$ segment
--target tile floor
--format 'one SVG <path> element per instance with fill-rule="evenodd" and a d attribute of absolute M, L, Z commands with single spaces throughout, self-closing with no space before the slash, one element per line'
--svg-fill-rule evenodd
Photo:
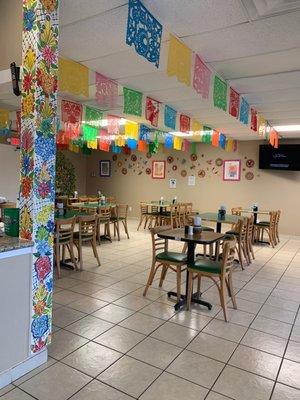
<path fill-rule="evenodd" d="M 182 311 L 175 313 L 172 300 L 167 299 L 166 291 L 176 287 L 176 277 L 170 272 L 167 276 L 163 288 L 159 289 L 157 279 L 144 299 L 142 293 L 148 274 L 151 258 L 151 245 L 149 232 L 136 232 L 137 221 L 130 221 L 130 241 L 123 234 L 121 242 L 105 243 L 98 247 L 102 265 L 97 267 L 90 248 L 84 248 L 84 272 L 63 271 L 63 278 L 55 281 L 53 328 L 53 342 L 49 348 L 49 359 L 48 363 L 19 379 L 0 391 L 1 400 L 67 400 L 128 400 L 133 398 L 144 400 L 172 400 L 185 398 L 189 400 L 223 400 L 227 399 L 246 400 L 300 400 L 300 238 L 282 238 L 281 243 L 274 249 L 267 247 L 256 247 L 256 260 L 242 272 L 240 268 L 235 269 L 234 282 L 239 310 L 229 309 L 230 323 L 224 323 L 216 288 L 209 281 L 203 280 L 204 298 L 214 304 L 212 311 L 194 305 L 191 312 Z M 170 248 L 179 249 L 181 245 L 174 241 Z"/>

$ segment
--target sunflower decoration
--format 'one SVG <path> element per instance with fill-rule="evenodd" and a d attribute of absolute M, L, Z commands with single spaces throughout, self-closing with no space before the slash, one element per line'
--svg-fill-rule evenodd
<path fill-rule="evenodd" d="M 173 163 L 174 159 L 172 156 L 168 156 L 167 158 L 167 162 L 170 164 Z"/>
<path fill-rule="evenodd" d="M 146 168 L 145 172 L 146 172 L 147 175 L 150 175 L 151 173 L 151 169 L 150 168 Z"/>
<path fill-rule="evenodd" d="M 172 168 L 173 171 L 176 171 L 178 167 L 176 166 L 178 165 L 173 165 Z"/>
<path fill-rule="evenodd" d="M 131 160 L 132 162 L 136 162 L 137 160 L 137 156 L 134 154 L 131 155 Z"/>
<path fill-rule="evenodd" d="M 122 174 L 125 175 L 127 174 L 127 168 L 123 167 L 125 168 L 122 168 Z"/>
<path fill-rule="evenodd" d="M 254 174 L 252 172 L 248 172 L 245 174 L 245 178 L 248 180 L 253 180 L 254 178 Z"/>
<path fill-rule="evenodd" d="M 182 170 L 181 173 L 181 174 L 182 177 L 186 177 L 187 175 L 187 171 L 186 170 Z"/>
<path fill-rule="evenodd" d="M 152 154 L 148 152 L 146 155 L 146 156 L 149 160 L 152 156 Z"/>
<path fill-rule="evenodd" d="M 204 178 L 206 174 L 205 170 L 201 169 L 203 170 L 199 170 L 198 172 L 198 176 L 201 178 Z"/>
<path fill-rule="evenodd" d="M 248 159 L 246 162 L 246 166 L 249 168 L 253 168 L 253 167 L 255 164 L 254 160 L 252 159 Z"/>
<path fill-rule="evenodd" d="M 215 161 L 215 165 L 219 167 L 223 165 L 223 160 L 221 158 L 217 158 Z"/>
<path fill-rule="evenodd" d="M 192 161 L 194 162 L 198 160 L 196 159 L 198 158 L 196 154 L 194 153 L 190 155 L 191 162 Z"/>

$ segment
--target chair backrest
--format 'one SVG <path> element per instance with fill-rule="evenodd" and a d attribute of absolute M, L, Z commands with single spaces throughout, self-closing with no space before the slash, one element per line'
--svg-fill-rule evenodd
<path fill-rule="evenodd" d="M 239 240 L 244 241 L 247 239 L 247 235 L 248 219 L 247 217 L 240 219 L 238 223 L 238 226 Z"/>
<path fill-rule="evenodd" d="M 252 240 L 254 225 L 254 217 L 252 214 L 252 216 L 248 218 L 247 225 L 247 235 L 248 239 Z"/>
<path fill-rule="evenodd" d="M 98 201 L 98 197 L 96 196 L 92 196 L 87 198 L 89 199 L 86 201 L 91 202 L 97 202 Z"/>
<path fill-rule="evenodd" d="M 88 214 L 93 215 L 95 215 L 97 212 L 97 206 L 93 207 L 89 207 L 83 208 L 81 209 Z"/>
<path fill-rule="evenodd" d="M 276 213 L 276 226 L 278 229 L 279 222 L 280 220 L 281 212 L 279 209 Z"/>
<path fill-rule="evenodd" d="M 118 204 L 116 207 L 116 214 L 117 218 L 123 218 L 127 219 L 128 211 L 129 206 L 126 204 Z"/>
<path fill-rule="evenodd" d="M 73 236 L 76 219 L 75 217 L 70 217 L 72 218 L 57 218 L 55 221 L 55 237 L 56 243 L 57 245 L 62 244 L 70 243 L 73 239 Z"/>
<path fill-rule="evenodd" d="M 272 211 L 268 214 L 270 215 L 270 229 L 275 229 L 276 227 L 277 215 L 277 211 Z"/>
<path fill-rule="evenodd" d="M 231 214 L 234 215 L 242 216 L 241 215 L 242 211 L 242 207 L 233 207 L 231 210 Z"/>
<path fill-rule="evenodd" d="M 80 196 L 79 198 L 79 202 L 88 202 L 88 197 L 86 196 Z"/>
<path fill-rule="evenodd" d="M 110 197 L 106 197 L 106 202 L 112 204 L 116 204 L 116 200 L 115 197 L 109 196 Z"/>
<path fill-rule="evenodd" d="M 237 242 L 235 237 L 232 237 L 232 238 L 223 242 L 223 250 L 222 265 L 221 270 L 222 274 L 225 273 L 229 272 L 233 265 L 235 257 L 236 245 Z"/>
<path fill-rule="evenodd" d="M 151 236 L 152 240 L 152 246 L 153 260 L 156 256 L 156 255 L 159 251 L 163 251 L 164 252 L 168 251 L 168 240 L 166 239 L 161 238 L 157 236 L 160 233 L 164 231 L 172 229 L 172 225 L 163 225 L 165 226 L 160 226 L 153 228 L 150 229 Z"/>
<path fill-rule="evenodd" d="M 79 218 L 79 239 L 83 241 L 88 241 L 93 239 L 96 237 L 97 229 L 98 216 L 96 213 L 95 215 L 81 216 Z"/>
<path fill-rule="evenodd" d="M 100 222 L 108 222 L 110 221 L 111 213 L 111 209 L 112 208 L 104 206 L 106 207 L 101 206 L 103 207 L 98 207 L 98 213 Z"/>
<path fill-rule="evenodd" d="M 140 205 L 140 211 L 141 215 L 144 215 L 148 213 L 148 207 L 146 203 L 141 202 Z"/>
<path fill-rule="evenodd" d="M 188 216 L 192 215 L 193 203 L 189 202 L 191 203 L 186 203 L 186 215 Z"/>

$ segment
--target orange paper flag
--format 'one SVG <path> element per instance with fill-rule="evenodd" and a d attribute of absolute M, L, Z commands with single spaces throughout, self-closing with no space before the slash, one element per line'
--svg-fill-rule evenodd
<path fill-rule="evenodd" d="M 212 139 L 212 146 L 217 147 L 219 147 L 219 132 L 218 132 L 215 130 L 213 130 Z"/>

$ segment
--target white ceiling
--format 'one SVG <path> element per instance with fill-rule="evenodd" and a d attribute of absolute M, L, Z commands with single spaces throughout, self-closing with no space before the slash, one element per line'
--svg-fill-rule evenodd
<path fill-rule="evenodd" d="M 94 71 L 98 71 L 121 84 L 138 90 L 174 107 L 179 111 L 200 119 L 204 123 L 225 131 L 231 136 L 242 140 L 259 139 L 251 131 L 228 114 L 213 107 L 211 99 L 207 102 L 202 100 L 193 89 L 181 84 L 174 78 L 169 78 L 166 74 L 166 67 L 168 47 L 168 32 L 172 32 L 179 37 L 193 50 L 199 53 L 212 69 L 220 74 L 269 120 L 273 125 L 300 124 L 300 0 L 143 0 L 144 4 L 162 24 L 164 30 L 159 69 L 138 55 L 133 48 L 126 45 L 125 41 L 128 6 L 127 1 L 117 0 L 63 0 L 61 4 L 60 17 L 60 55 L 82 63 Z M 93 95 L 95 88 L 91 85 L 89 103 L 94 105 Z M 286 137 L 300 137 L 300 131 L 282 135 Z M 115 111 L 122 116 L 122 97 L 120 96 L 119 106 Z M 8 104 L 15 99 L 6 98 L 4 102 Z M 4 100 L 0 92 L 0 102 Z"/>

